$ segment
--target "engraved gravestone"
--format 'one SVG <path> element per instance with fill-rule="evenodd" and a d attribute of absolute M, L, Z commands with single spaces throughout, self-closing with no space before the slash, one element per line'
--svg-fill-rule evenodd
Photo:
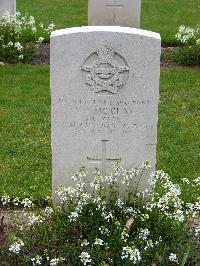
<path fill-rule="evenodd" d="M 141 4 L 141 0 L 89 0 L 88 5 L 88 25 L 93 26 L 122 26 L 127 27 L 140 28 L 140 22 Z"/>
<path fill-rule="evenodd" d="M 7 11 L 8 12 L 12 15 L 15 15 L 16 13 L 16 0 L 0 0 L 0 13 Z"/>
<path fill-rule="evenodd" d="M 159 34 L 131 28 L 113 27 L 83 27 L 54 31 L 51 36 L 51 86 L 52 108 L 52 146 L 53 192 L 60 186 L 67 186 L 72 185 L 71 176 L 84 165 L 90 172 L 97 168 L 101 169 L 103 175 L 109 174 L 115 162 L 122 162 L 127 168 L 140 166 L 145 161 L 150 161 L 154 169 L 156 160 L 157 124 L 158 114 L 160 60 L 160 51 L 161 43 Z M 143 179 L 143 187 L 147 186 L 147 180 Z"/>

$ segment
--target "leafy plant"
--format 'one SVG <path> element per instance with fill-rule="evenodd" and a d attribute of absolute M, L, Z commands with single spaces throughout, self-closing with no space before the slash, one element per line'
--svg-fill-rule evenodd
<path fill-rule="evenodd" d="M 0 13 L 0 61 L 14 62 L 21 61 L 27 61 L 31 59 L 36 54 L 38 46 L 44 41 L 50 40 L 49 39 L 50 34 L 54 27 L 53 23 L 46 28 L 44 28 L 43 23 L 37 24 L 33 16 L 23 16 L 19 13 L 16 14 L 16 16 L 11 15 L 7 12 Z"/>
<path fill-rule="evenodd" d="M 181 65 L 200 65 L 200 27 L 198 24 L 195 28 L 187 27 L 186 27 L 183 25 L 179 27 L 179 31 L 175 36 L 178 41 L 184 46 L 169 53 L 168 57 L 172 60 L 176 62 Z"/>
<path fill-rule="evenodd" d="M 182 198 L 182 187 L 172 182 L 170 177 L 161 170 L 151 174 L 149 181 L 151 187 L 150 190 L 140 191 L 134 189 L 149 167 L 149 163 L 144 163 L 140 168 L 127 170 L 120 164 L 116 164 L 110 176 L 103 177 L 98 170 L 94 179 L 91 183 L 86 185 L 88 179 L 86 171 L 82 169 L 72 177 L 74 183 L 74 187 L 60 187 L 56 193 L 58 206 L 56 209 L 47 206 L 44 211 L 34 210 L 26 212 L 26 223 L 20 225 L 14 238 L 9 240 L 7 244 L 0 249 L 1 259 L 4 266 L 13 263 L 17 265 L 112 265 L 118 266 L 141 265 L 184 265 L 191 262 L 198 263 L 199 259 L 196 251 L 197 240 L 200 230 L 197 226 L 192 232 L 189 226 L 190 219 L 198 216 L 200 201 L 199 195 L 200 189 L 200 178 L 195 179 L 191 184 L 187 178 L 182 180 L 183 186 L 195 187 L 196 194 L 193 198 L 197 201 L 188 203 Z M 12 203 L 11 199 L 7 196 L 2 199 L 2 204 Z M 31 202 L 26 198 L 21 204 L 31 207 Z M 121 195 L 121 186 L 126 193 Z M 90 186 L 89 193 L 86 187 Z"/>
<path fill-rule="evenodd" d="M 199 65 L 200 67 L 200 45 L 192 45 L 194 46 L 182 47 L 177 49 L 169 53 L 168 58 L 175 62 L 176 62 L 181 65 L 190 66 Z"/>

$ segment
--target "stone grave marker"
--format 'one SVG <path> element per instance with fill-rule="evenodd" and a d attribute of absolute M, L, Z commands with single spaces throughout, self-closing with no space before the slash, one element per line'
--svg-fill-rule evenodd
<path fill-rule="evenodd" d="M 0 0 L 0 13 L 7 11 L 12 15 L 15 15 L 16 13 L 16 0 Z"/>
<path fill-rule="evenodd" d="M 120 161 L 128 168 L 140 166 L 145 161 L 150 161 L 154 169 L 156 161 L 156 150 L 159 90 L 160 58 L 161 41 L 159 34 L 142 30 L 109 26 L 111 27 L 81 27 L 54 31 L 51 36 L 51 86 L 52 108 L 52 159 L 53 181 L 53 192 L 60 186 L 72 186 L 71 176 L 79 170 L 82 165 L 92 172 L 96 168 L 101 169 L 103 175 L 109 174 L 113 167 L 114 162 Z M 147 187 L 147 180 L 144 178 L 142 186 Z"/>
<path fill-rule="evenodd" d="M 141 4 L 141 0 L 89 0 L 88 5 L 88 25 L 93 26 L 120 26 L 127 27 L 140 28 L 140 22 Z"/>

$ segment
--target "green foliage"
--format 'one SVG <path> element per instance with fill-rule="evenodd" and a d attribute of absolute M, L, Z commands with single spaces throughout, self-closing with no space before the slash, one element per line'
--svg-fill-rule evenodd
<path fill-rule="evenodd" d="M 168 54 L 168 58 L 173 61 L 178 63 L 179 65 L 192 66 L 200 66 L 200 45 L 192 45 L 194 46 L 182 47 L 177 49 L 173 51 Z"/>
<path fill-rule="evenodd" d="M 180 43 L 183 47 L 177 49 L 169 53 L 168 56 L 169 59 L 178 63 L 178 64 L 187 66 L 200 65 L 200 25 L 196 25 L 194 28 L 190 27 L 186 27 L 182 24 L 179 28 L 179 32 L 175 35 L 176 38 Z"/>
<path fill-rule="evenodd" d="M 36 53 L 38 48 L 38 45 L 45 40 L 49 40 L 50 33 L 53 29 L 54 25 L 50 24 L 46 30 L 43 25 L 36 23 L 34 17 L 30 16 L 31 17 L 25 16 L 23 17 L 19 14 L 16 15 L 16 17 L 11 15 L 7 12 L 5 12 L 0 14 L 0 61 L 14 62 L 21 61 L 27 61 L 31 60 Z"/>
<path fill-rule="evenodd" d="M 197 242 L 200 231 L 200 227 L 196 227 L 193 232 L 189 227 L 190 218 L 198 216 L 200 184 L 200 177 L 190 183 L 187 178 L 183 182 L 189 189 L 195 185 L 197 193 L 193 196 L 197 201 L 193 203 L 184 201 L 182 197 L 182 186 L 173 183 L 171 178 L 162 171 L 156 172 L 150 176 L 149 185 L 152 189 L 140 192 L 133 189 L 149 167 L 148 162 L 136 169 L 124 169 L 121 164 L 116 164 L 111 174 L 103 178 L 98 170 L 88 192 L 85 180 L 91 180 L 83 168 L 73 177 L 74 183 L 73 187 L 59 188 L 57 192 L 58 206 L 54 211 L 50 206 L 41 211 L 24 212 L 26 222 L 19 228 L 17 224 L 15 236 L 8 239 L 6 244 L 0 248 L 1 264 L 8 265 L 15 263 L 14 265 L 88 265 L 108 265 L 112 266 L 151 265 L 155 263 L 159 265 L 183 265 L 195 262 L 200 262 L 200 258 L 197 253 Z M 120 194 L 122 184 L 127 196 Z M 3 204 L 11 201 L 7 198 L 3 198 Z"/>

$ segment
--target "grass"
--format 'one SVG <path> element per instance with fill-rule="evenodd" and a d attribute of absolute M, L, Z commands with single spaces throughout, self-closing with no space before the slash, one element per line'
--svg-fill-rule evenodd
<path fill-rule="evenodd" d="M 162 71 L 161 76 L 160 99 L 159 122 L 158 149 L 158 163 L 157 168 L 164 170 L 177 179 L 177 183 L 180 177 L 187 177 L 190 179 L 199 175 L 199 169 L 200 155 L 199 153 L 200 141 L 199 137 L 200 133 L 200 111 L 199 106 L 200 84 L 200 80 L 199 69 L 181 68 L 183 69 L 167 69 Z"/>
<path fill-rule="evenodd" d="M 2 78 L 0 82 L 0 86 L 3 90 L 1 98 L 1 117 L 2 121 L 1 142 L 1 161 L 0 194 L 7 193 L 14 196 L 24 197 L 33 195 L 35 199 L 41 199 L 50 194 L 51 172 L 50 143 L 50 107 L 49 84 L 49 71 L 48 67 L 21 66 L 17 65 L 16 66 L 2 67 L 0 70 Z"/>
<path fill-rule="evenodd" d="M 143 0 L 142 5 L 141 28 L 161 33 L 163 42 L 169 44 L 177 44 L 174 35 L 178 32 L 178 27 L 182 24 L 189 26 L 194 26 L 200 22 L 200 15 L 199 17 L 200 9 L 199 0 L 164 0 L 160 1 L 156 0 Z M 37 0 L 31 1 L 17 0 L 17 10 L 24 14 L 27 13 L 36 17 L 36 19 L 45 23 L 48 24 L 52 21 L 56 24 L 57 28 L 63 28 L 77 26 L 87 25 L 87 0 Z"/>
<path fill-rule="evenodd" d="M 42 200 L 47 196 L 51 196 L 51 161 L 50 138 L 50 101 L 49 78 L 49 66 L 12 65 L 14 66 L 0 66 L 0 86 L 2 90 L 0 103 L 1 131 L 0 139 L 1 143 L 0 166 L 0 195 L 7 194 L 14 196 L 25 197 L 31 197 L 37 200 Z M 162 70 L 161 77 L 161 90 L 159 120 L 158 153 L 158 168 L 164 170 L 173 176 L 177 180 L 181 177 L 196 178 L 199 173 L 199 149 L 200 145 L 199 138 L 200 133 L 199 122 L 199 105 L 198 98 L 200 91 L 200 80 L 199 71 L 187 68 L 171 69 Z"/>

